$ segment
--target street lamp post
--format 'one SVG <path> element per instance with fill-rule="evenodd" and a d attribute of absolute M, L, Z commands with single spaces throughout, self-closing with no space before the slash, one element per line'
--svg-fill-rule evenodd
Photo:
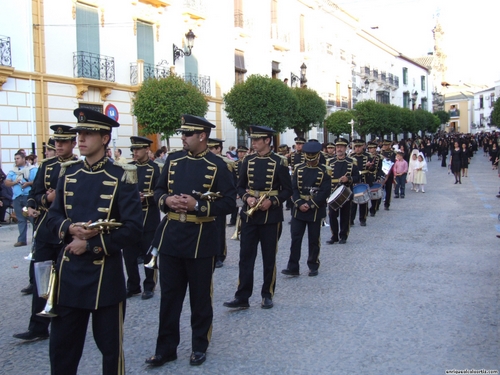
<path fill-rule="evenodd" d="M 351 142 L 354 138 L 354 119 L 351 119 L 348 123 L 350 126 L 351 124 Z"/>

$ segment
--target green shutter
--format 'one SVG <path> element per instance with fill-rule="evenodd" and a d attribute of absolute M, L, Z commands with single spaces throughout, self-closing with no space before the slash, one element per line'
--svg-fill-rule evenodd
<path fill-rule="evenodd" d="M 99 29 L 99 21 L 97 8 L 91 7 L 78 3 L 76 5 L 77 44 L 77 51 L 89 52 L 91 53 L 100 54 Z"/>
<path fill-rule="evenodd" d="M 138 59 L 142 59 L 146 64 L 154 65 L 154 44 L 153 25 L 149 24 L 139 21 L 137 21 L 137 55 Z"/>

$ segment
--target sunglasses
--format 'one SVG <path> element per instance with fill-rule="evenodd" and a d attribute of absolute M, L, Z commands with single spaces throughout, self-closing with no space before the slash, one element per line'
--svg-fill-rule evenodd
<path fill-rule="evenodd" d="M 182 131 L 181 134 L 182 136 L 189 137 L 194 136 L 192 135 L 199 133 L 195 131 Z"/>

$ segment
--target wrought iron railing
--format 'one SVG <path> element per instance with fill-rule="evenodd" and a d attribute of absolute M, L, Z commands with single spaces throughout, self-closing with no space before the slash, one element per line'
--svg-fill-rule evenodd
<path fill-rule="evenodd" d="M 393 86 L 394 84 L 394 78 L 393 74 L 389 73 L 388 74 L 388 81 L 389 85 Z"/>
<path fill-rule="evenodd" d="M 362 66 L 364 67 L 360 67 L 360 72 L 363 77 L 369 77 L 370 75 L 370 67 L 366 66 Z"/>
<path fill-rule="evenodd" d="M 394 86 L 398 88 L 399 88 L 399 77 L 395 76 L 394 77 Z"/>
<path fill-rule="evenodd" d="M 386 72 L 381 72 L 380 77 L 380 78 L 382 82 L 386 82 Z"/>
<path fill-rule="evenodd" d="M 343 108 L 348 108 L 348 101 L 347 97 L 342 97 L 341 106 Z"/>
<path fill-rule="evenodd" d="M 199 89 L 203 94 L 207 95 L 211 95 L 211 92 L 210 77 L 208 76 L 199 75 L 188 73 L 182 75 L 183 79 L 187 82 L 189 82 Z"/>
<path fill-rule="evenodd" d="M 115 67 L 114 58 L 102 55 L 81 51 L 73 53 L 74 77 L 83 78 L 89 78 L 99 80 L 103 80 L 111 82 L 115 82 Z"/>
<path fill-rule="evenodd" d="M 12 66 L 11 45 L 10 41 L 10 37 L 4 36 L 0 36 L 0 65 L 5 66 Z"/>
<path fill-rule="evenodd" d="M 450 109 L 448 112 L 451 118 L 452 117 L 459 117 L 460 115 L 460 110 L 458 109 Z"/>
<path fill-rule="evenodd" d="M 170 69 L 168 65 L 160 63 L 156 65 L 145 63 L 143 63 L 143 76 L 141 82 L 147 79 L 153 78 L 157 79 L 169 77 L 170 73 Z M 138 63 L 136 62 L 130 64 L 130 85 L 137 85 L 139 82 L 139 74 Z"/>
<path fill-rule="evenodd" d="M 378 70 L 377 69 L 373 69 L 372 72 L 372 77 L 377 80 L 378 80 L 379 76 Z"/>

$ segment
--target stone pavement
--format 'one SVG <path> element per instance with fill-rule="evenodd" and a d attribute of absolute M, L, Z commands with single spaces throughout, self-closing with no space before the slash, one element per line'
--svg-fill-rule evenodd
<path fill-rule="evenodd" d="M 260 292 L 262 269 L 260 256 L 256 264 L 256 282 L 249 309 L 236 311 L 225 308 L 221 304 L 233 297 L 237 284 L 239 242 L 228 240 L 228 256 L 224 266 L 214 272 L 214 324 L 212 341 L 207 354 L 207 362 L 198 368 L 189 367 L 190 341 L 190 316 L 187 296 L 181 320 L 181 340 L 177 360 L 160 368 L 148 368 L 143 360 L 154 353 L 158 323 L 159 293 L 151 300 L 143 301 L 137 297 L 128 300 L 124 336 L 127 374 L 444 374 L 446 369 L 500 369 L 499 292 L 500 239 L 495 236 L 500 230 L 497 216 L 500 211 L 500 199 L 496 198 L 500 181 L 481 152 L 472 159 L 468 178 L 463 178 L 461 185 L 453 185 L 454 179 L 435 157 L 429 164 L 428 181 L 425 194 L 410 191 L 408 186 L 405 200 L 393 198 L 390 211 L 379 211 L 375 218 L 368 217 L 368 227 L 353 226 L 346 245 L 326 245 L 330 228 L 323 227 L 320 275 L 308 278 L 304 254 L 300 277 L 290 278 L 279 273 L 287 264 L 290 241 L 287 210 L 282 238 L 279 245 L 277 284 L 273 310 L 260 309 Z M 27 284 L 28 262 L 23 259 L 29 247 L 13 248 L 17 233 L 17 226 L 3 226 L 0 230 L 1 289 L 3 297 L 0 312 L 0 374 L 19 374 L 30 375 L 49 374 L 48 341 L 22 342 L 11 336 L 27 329 L 31 298 L 18 292 Z M 93 375 L 101 373 L 101 359 L 90 330 L 78 374 Z M 228 239 L 232 234 L 232 228 L 227 229 Z"/>

